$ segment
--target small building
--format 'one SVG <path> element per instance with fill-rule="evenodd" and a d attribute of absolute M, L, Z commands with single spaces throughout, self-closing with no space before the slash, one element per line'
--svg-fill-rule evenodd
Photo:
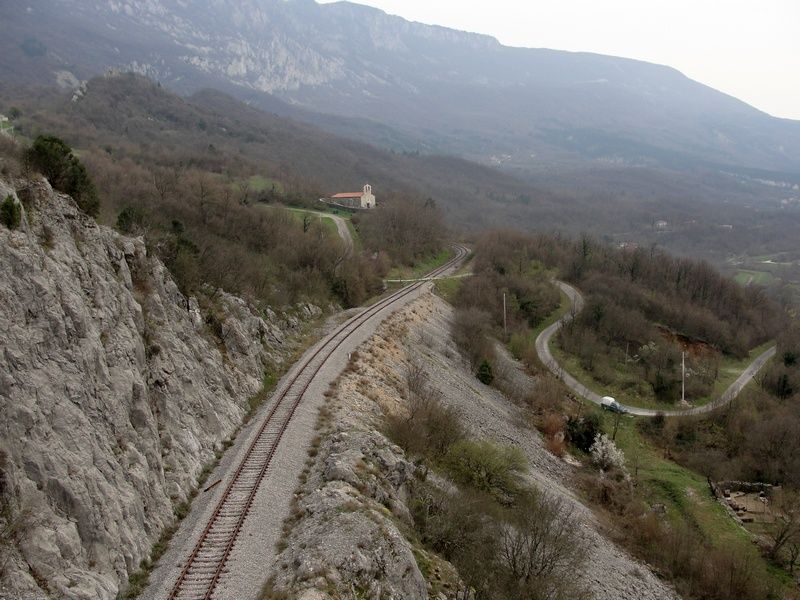
<path fill-rule="evenodd" d="M 10 122 L 9 118 L 4 115 L 0 114 L 0 134 L 5 134 L 3 135 L 12 136 L 14 128 L 12 123 Z"/>
<path fill-rule="evenodd" d="M 366 183 L 362 192 L 344 193 L 339 193 L 332 196 L 328 201 L 332 204 L 342 206 L 346 208 L 361 209 L 371 209 L 376 207 L 376 199 L 372 192 L 372 186 Z"/>

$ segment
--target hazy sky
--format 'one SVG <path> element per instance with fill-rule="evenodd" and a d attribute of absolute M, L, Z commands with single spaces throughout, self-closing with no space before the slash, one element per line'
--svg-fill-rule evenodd
<path fill-rule="evenodd" d="M 688 76 L 741 99 L 775 116 L 800 119 L 800 0 L 355 0 L 412 20 L 492 35 L 507 45 L 593 52 L 634 58 L 673 66 Z"/>

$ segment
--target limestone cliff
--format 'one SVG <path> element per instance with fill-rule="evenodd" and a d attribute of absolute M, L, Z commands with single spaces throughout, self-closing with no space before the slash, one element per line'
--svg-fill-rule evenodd
<path fill-rule="evenodd" d="M 143 239 L 126 238 L 83 215 L 70 198 L 54 192 L 45 181 L 0 182 L 0 199 L 10 195 L 22 201 L 24 219 L 16 231 L 0 225 L 0 488 L 3 509 L 0 513 L 0 598 L 115 598 L 119 587 L 149 554 L 154 543 L 175 518 L 174 507 L 187 498 L 204 466 L 236 431 L 247 413 L 249 399 L 260 390 L 265 370 L 274 368 L 292 348 L 292 332 L 299 332 L 301 319 L 319 314 L 317 307 L 302 307 L 297 316 L 257 313 L 242 300 L 212 289 L 202 304 L 182 294 L 161 262 L 149 255 Z"/>

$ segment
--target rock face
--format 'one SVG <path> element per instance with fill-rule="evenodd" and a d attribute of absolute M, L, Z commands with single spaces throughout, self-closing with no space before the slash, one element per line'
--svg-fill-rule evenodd
<path fill-rule="evenodd" d="M 3 530 L 14 533 L 0 537 L 0 565 L 4 572 L 0 598 L 113 598 L 149 552 L 163 530 L 175 521 L 174 506 L 186 500 L 204 466 L 237 430 L 248 410 L 248 399 L 261 389 L 265 369 L 274 367 L 291 348 L 291 335 L 303 319 L 319 314 L 317 307 L 304 307 L 299 319 L 269 312 L 262 319 L 242 300 L 221 292 L 209 293 L 202 311 L 197 300 L 183 296 L 161 262 L 149 256 L 143 240 L 124 237 L 81 214 L 70 198 L 54 192 L 46 182 L 16 182 L 24 209 L 23 224 L 14 232 L 0 225 L 0 468 Z M 17 195 L 12 184 L 0 181 L 0 196 Z M 213 312 L 216 337 L 205 324 Z"/>
<path fill-rule="evenodd" d="M 322 460 L 317 463 L 305 485 L 307 492 L 297 504 L 295 514 L 302 515 L 301 523 L 292 531 L 292 543 L 279 557 L 273 587 L 294 597 L 313 598 L 323 590 L 335 590 L 332 597 L 348 597 L 348 592 L 371 598 L 427 598 L 426 582 L 418 566 L 410 545 L 396 524 L 396 519 L 411 520 L 402 501 L 404 484 L 413 476 L 414 466 L 405 460 L 401 451 L 375 431 L 339 431 L 327 438 L 320 452 Z"/>

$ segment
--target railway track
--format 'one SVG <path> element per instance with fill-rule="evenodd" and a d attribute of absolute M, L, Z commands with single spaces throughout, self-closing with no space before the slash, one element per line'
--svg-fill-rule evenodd
<path fill-rule="evenodd" d="M 214 597 L 215 589 L 226 572 L 226 564 L 251 508 L 257 492 L 283 435 L 306 391 L 327 361 L 341 345 L 374 315 L 425 285 L 426 281 L 419 281 L 397 291 L 368 308 L 346 322 L 333 332 L 319 348 L 306 358 L 300 369 L 284 383 L 257 433 L 227 484 L 214 510 L 169 594 L 169 600 L 209 600 Z M 455 257 L 428 275 L 428 278 L 436 277 L 460 262 L 469 253 L 465 247 L 457 245 Z"/>

